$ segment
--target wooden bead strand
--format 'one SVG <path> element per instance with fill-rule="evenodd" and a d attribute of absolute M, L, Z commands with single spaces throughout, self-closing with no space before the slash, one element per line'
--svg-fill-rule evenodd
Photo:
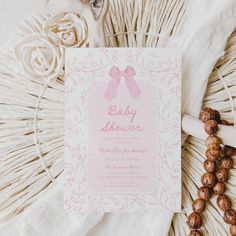
<path fill-rule="evenodd" d="M 225 182 L 229 179 L 229 171 L 233 165 L 233 161 L 231 157 L 235 154 L 235 149 L 229 146 L 225 146 L 222 150 L 222 142 L 220 138 L 216 134 L 218 128 L 218 124 L 225 125 L 230 125 L 227 121 L 221 120 L 221 116 L 219 112 L 208 107 L 204 107 L 200 113 L 199 118 L 204 124 L 204 128 L 205 132 L 209 135 L 206 140 L 205 144 L 207 148 L 206 153 L 206 160 L 204 163 L 204 168 L 206 171 L 201 178 L 202 187 L 198 188 L 198 196 L 199 198 L 194 201 L 192 205 L 193 212 L 189 216 L 187 222 L 191 230 L 189 236 L 202 236 L 200 229 L 203 223 L 201 214 L 204 212 L 207 200 L 210 200 L 213 194 L 218 195 L 217 202 L 218 207 L 224 212 L 224 221 L 230 225 L 230 233 L 232 236 L 236 236 L 236 212 L 231 209 L 232 205 L 232 202 L 230 198 L 224 194 L 226 190 Z"/>

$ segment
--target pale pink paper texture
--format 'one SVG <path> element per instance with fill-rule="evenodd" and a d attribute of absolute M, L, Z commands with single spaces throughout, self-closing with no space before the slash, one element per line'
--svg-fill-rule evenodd
<path fill-rule="evenodd" d="M 71 211 L 85 212 L 96 211 L 116 212 L 135 211 L 158 211 L 164 209 L 174 212 L 181 210 L 181 134 L 180 126 L 181 114 L 180 110 L 181 98 L 181 62 L 179 54 L 175 50 L 148 48 L 144 49 L 126 48 L 119 49 L 115 48 L 106 49 L 69 49 L 66 53 L 65 134 L 65 209 Z"/>
<path fill-rule="evenodd" d="M 117 92 L 116 98 L 112 101 L 107 100 L 103 94 L 107 86 L 107 82 L 94 82 L 89 92 L 88 103 L 88 167 L 88 183 L 92 191 L 103 193 L 121 193 L 150 192 L 154 189 L 155 181 L 155 169 L 156 157 L 155 143 L 156 135 L 155 124 L 156 120 L 155 107 L 155 89 L 149 81 L 139 83 L 142 96 L 137 100 L 132 98 L 124 80 L 123 82 L 122 79 Z"/>

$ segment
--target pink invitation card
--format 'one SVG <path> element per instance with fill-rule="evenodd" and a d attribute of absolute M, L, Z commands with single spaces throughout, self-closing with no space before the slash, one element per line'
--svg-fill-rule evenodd
<path fill-rule="evenodd" d="M 65 189 L 64 206 L 67 211 L 90 212 L 97 211 L 108 212 L 153 211 L 168 210 L 176 212 L 181 210 L 181 56 L 175 49 L 138 48 L 84 48 L 82 49 L 67 49 L 66 54 L 65 105 Z"/>

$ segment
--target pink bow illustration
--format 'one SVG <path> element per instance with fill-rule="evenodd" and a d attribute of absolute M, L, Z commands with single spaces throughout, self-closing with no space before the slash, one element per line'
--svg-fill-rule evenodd
<path fill-rule="evenodd" d="M 124 71 L 121 71 L 118 67 L 114 66 L 113 66 L 109 72 L 109 74 L 112 78 L 109 83 L 106 91 L 105 96 L 108 100 L 111 100 L 115 98 L 117 93 L 118 88 L 120 83 L 121 78 L 124 77 L 125 79 L 126 85 L 133 99 L 138 99 L 141 95 L 140 89 L 139 88 L 136 82 L 133 77 L 136 75 L 134 68 L 128 65 Z"/>

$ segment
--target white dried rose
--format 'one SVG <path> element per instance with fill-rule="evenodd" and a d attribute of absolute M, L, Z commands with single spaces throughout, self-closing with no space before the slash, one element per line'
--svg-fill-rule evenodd
<path fill-rule="evenodd" d="M 81 47 L 86 44 L 88 32 L 87 25 L 84 19 L 78 15 L 71 13 L 63 13 L 56 15 L 46 21 L 44 25 L 44 31 L 48 38 L 55 44 L 59 46 L 68 47 Z"/>
<path fill-rule="evenodd" d="M 58 47 L 52 43 L 46 38 L 39 34 L 34 34 L 26 37 L 20 42 L 16 45 L 15 50 L 16 55 L 22 63 L 25 73 L 30 76 L 38 77 L 42 77 L 46 79 L 55 78 L 63 72 L 64 58 L 64 50 Z"/>

